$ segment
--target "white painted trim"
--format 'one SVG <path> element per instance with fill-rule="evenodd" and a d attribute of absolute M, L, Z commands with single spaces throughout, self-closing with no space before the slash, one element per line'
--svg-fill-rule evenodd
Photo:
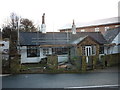
<path fill-rule="evenodd" d="M 85 55 L 88 56 L 93 55 L 92 54 L 92 46 L 85 46 Z M 89 50 L 90 50 L 90 51 L 89 52 Z M 88 55 L 87 54 L 88 52 Z M 90 55 L 90 53 L 91 53 L 91 54 Z"/>
<path fill-rule="evenodd" d="M 0 77 L 6 76 L 10 76 L 12 74 L 0 74 Z"/>
<path fill-rule="evenodd" d="M 118 87 L 120 85 L 99 85 L 97 86 L 87 86 L 75 87 L 66 87 L 63 89 L 67 89 L 80 88 L 93 88 L 106 87 L 116 87 L 117 86 Z"/>

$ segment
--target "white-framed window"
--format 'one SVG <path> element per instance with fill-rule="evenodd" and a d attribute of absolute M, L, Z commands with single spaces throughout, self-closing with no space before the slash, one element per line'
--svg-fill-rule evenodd
<path fill-rule="evenodd" d="M 59 48 L 52 48 L 52 53 L 55 54 L 60 55 L 64 54 L 68 54 L 69 50 L 69 48 L 67 47 L 63 47 Z"/>
<path fill-rule="evenodd" d="M 110 27 L 105 27 L 105 31 L 107 31 L 109 28 Z"/>
<path fill-rule="evenodd" d="M 49 48 L 43 48 L 43 54 L 44 56 L 49 54 Z"/>
<path fill-rule="evenodd" d="M 119 27 L 120 25 L 115 25 L 115 27 Z"/>
<path fill-rule="evenodd" d="M 99 27 L 95 28 L 95 32 L 99 32 L 99 28 L 97 28 Z"/>
<path fill-rule="evenodd" d="M 85 29 L 81 29 L 81 32 L 85 32 Z"/>
<path fill-rule="evenodd" d="M 90 45 L 92 46 L 82 46 L 82 55 L 85 56 L 96 55 L 96 46 L 94 45 Z"/>
<path fill-rule="evenodd" d="M 27 57 L 39 57 L 40 55 L 40 51 L 38 47 L 34 46 L 27 46 Z"/>

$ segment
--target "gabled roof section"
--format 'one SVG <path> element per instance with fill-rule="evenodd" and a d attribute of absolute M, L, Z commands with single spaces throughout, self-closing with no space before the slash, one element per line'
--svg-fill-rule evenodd
<path fill-rule="evenodd" d="M 84 40 L 88 35 L 87 36 L 81 37 L 77 39 L 72 41 L 72 40 L 68 43 L 73 44 L 77 44 Z"/>
<path fill-rule="evenodd" d="M 83 39 L 88 36 L 89 36 L 99 43 L 100 44 L 106 44 L 107 42 L 103 36 L 100 32 L 78 32 L 74 35 L 75 34 L 71 34 L 70 38 L 71 37 L 70 41 L 71 39 L 73 41 L 78 39 L 81 38 L 82 39 L 83 37 Z"/>
<path fill-rule="evenodd" d="M 117 28 L 111 29 L 109 29 L 109 30 L 105 32 L 104 36 L 105 38 L 108 42 L 109 43 L 111 43 L 114 39 L 119 33 L 120 31 L 120 27 Z"/>

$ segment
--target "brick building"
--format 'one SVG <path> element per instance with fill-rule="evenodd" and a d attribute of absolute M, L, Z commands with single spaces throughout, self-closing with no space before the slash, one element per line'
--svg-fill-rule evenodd
<path fill-rule="evenodd" d="M 109 29 L 118 27 L 119 25 L 120 27 L 120 22 L 118 17 L 112 17 L 114 18 L 103 19 L 91 22 L 87 23 L 76 24 L 76 31 L 79 32 L 101 32 L 103 34 Z M 71 26 L 66 27 L 68 28 L 65 27 L 61 29 L 60 28 L 60 32 L 68 32 L 66 31 L 71 32 Z"/>

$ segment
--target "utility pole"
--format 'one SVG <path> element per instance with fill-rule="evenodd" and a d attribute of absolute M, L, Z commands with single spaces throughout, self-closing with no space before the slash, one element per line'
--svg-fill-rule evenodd
<path fill-rule="evenodd" d="M 18 54 L 20 54 L 20 42 L 19 39 L 20 41 L 19 37 L 20 39 L 19 35 L 20 37 L 19 31 L 20 19 L 20 17 L 18 17 L 17 24 L 17 42 L 18 50 Z"/>

